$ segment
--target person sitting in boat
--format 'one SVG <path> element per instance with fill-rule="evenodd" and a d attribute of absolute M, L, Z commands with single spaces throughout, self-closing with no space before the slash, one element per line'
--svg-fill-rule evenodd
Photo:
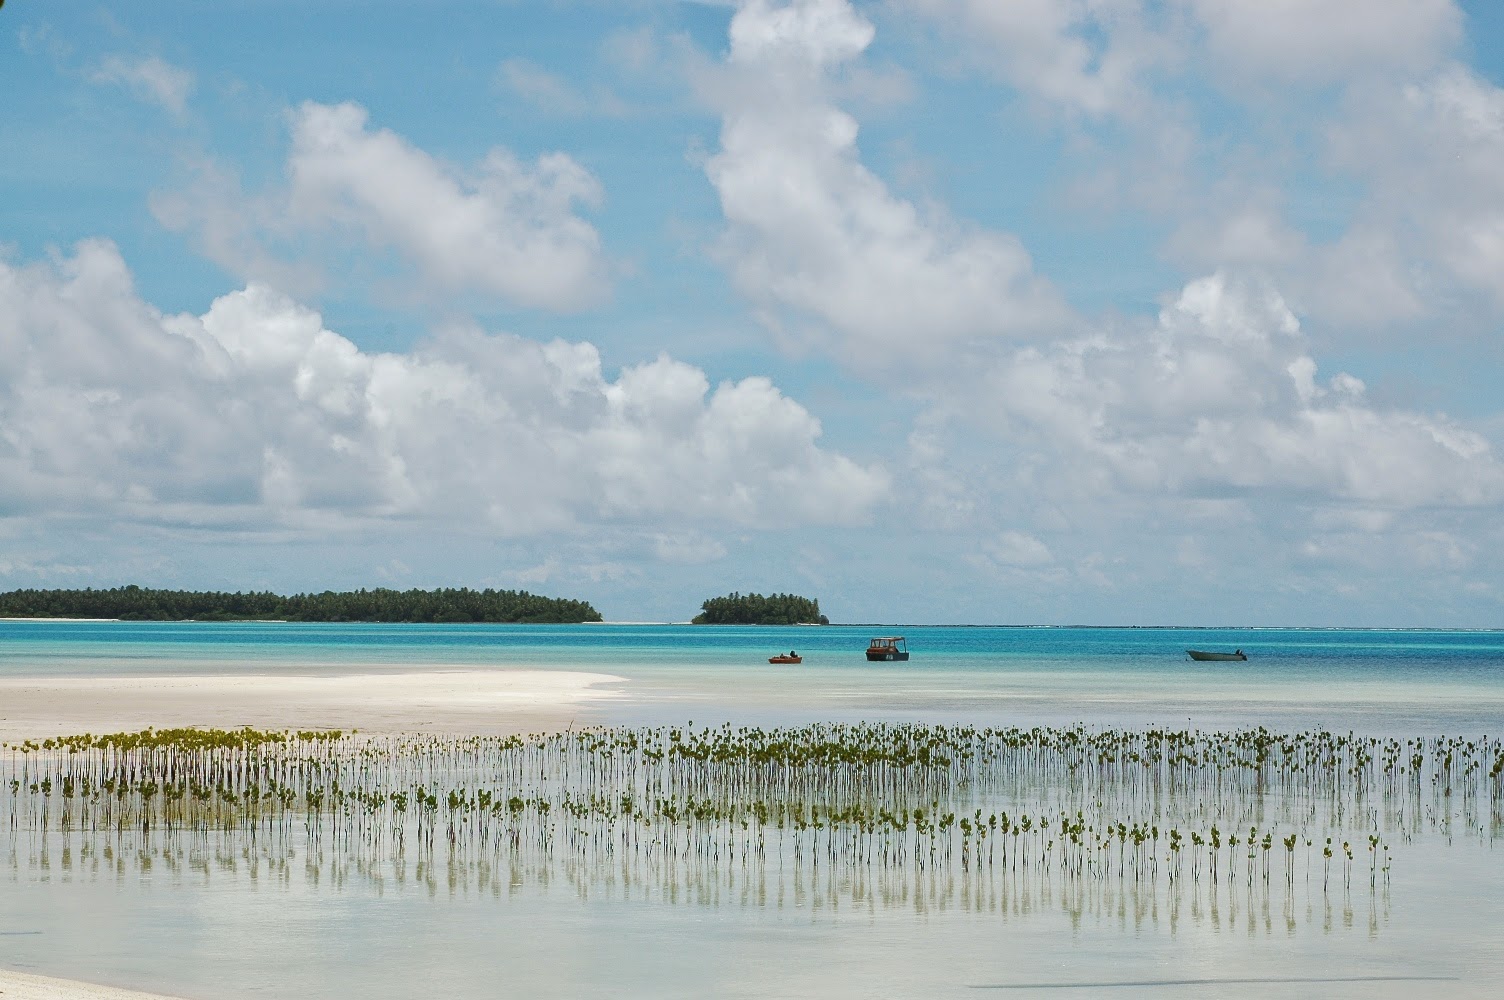
<path fill-rule="evenodd" d="M 791 657 L 795 657 L 798 654 L 793 650 L 792 649 L 788 655 Z"/>

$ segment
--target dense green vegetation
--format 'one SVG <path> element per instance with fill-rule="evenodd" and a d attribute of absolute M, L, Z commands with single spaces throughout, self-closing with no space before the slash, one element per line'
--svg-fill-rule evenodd
<path fill-rule="evenodd" d="M 727 596 L 708 599 L 702 605 L 702 613 L 691 619 L 694 624 L 789 625 L 805 623 L 829 624 L 829 619 L 820 612 L 818 601 L 786 593 L 773 594 L 766 597 L 760 594 L 742 594 L 734 592 Z"/>
<path fill-rule="evenodd" d="M 524 591 L 452 589 L 398 591 L 381 589 L 282 596 L 268 592 L 234 593 L 157 590 L 132 586 L 108 589 L 60 590 L 19 590 L 0 594 L 0 617 L 116 618 L 126 620 L 237 620 L 268 619 L 333 622 L 418 622 L 569 623 L 601 621 L 601 615 L 587 602 L 538 596 Z"/>

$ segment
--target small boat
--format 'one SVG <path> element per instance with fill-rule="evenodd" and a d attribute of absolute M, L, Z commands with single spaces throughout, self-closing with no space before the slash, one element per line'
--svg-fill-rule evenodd
<path fill-rule="evenodd" d="M 1246 661 L 1249 657 L 1240 649 L 1232 653 L 1205 651 L 1188 648 L 1187 653 L 1193 661 L 1214 661 L 1218 662 L 1239 661 Z"/>
<path fill-rule="evenodd" d="M 802 664 L 802 657 L 792 650 L 786 654 L 780 654 L 770 657 L 767 661 L 771 664 Z"/>
<path fill-rule="evenodd" d="M 907 661 L 909 657 L 904 637 L 900 636 L 893 637 L 878 637 L 872 639 L 866 651 L 866 658 L 870 661 Z"/>

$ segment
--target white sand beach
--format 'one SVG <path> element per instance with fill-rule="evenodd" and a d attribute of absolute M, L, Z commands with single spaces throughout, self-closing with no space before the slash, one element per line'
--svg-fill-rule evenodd
<path fill-rule="evenodd" d="M 4 1000 L 173 1000 L 161 995 L 96 985 L 72 980 L 59 979 L 0 969 L 0 997 Z"/>
<path fill-rule="evenodd" d="M 577 671 L 432 669 L 419 672 L 350 674 L 333 676 L 188 674 L 97 677 L 42 677 L 0 678 L 0 743 L 86 732 L 99 733 L 185 726 L 359 730 L 363 733 L 430 732 L 505 734 L 588 724 L 592 703 L 621 697 L 621 677 Z"/>

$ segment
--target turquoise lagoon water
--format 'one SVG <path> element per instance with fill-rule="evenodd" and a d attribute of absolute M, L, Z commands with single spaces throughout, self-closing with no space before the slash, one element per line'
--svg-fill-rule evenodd
<path fill-rule="evenodd" d="M 1307 873 L 1291 892 L 1234 883 L 1171 894 L 1162 881 L 1141 889 L 1114 879 L 1063 884 L 1007 872 L 870 875 L 768 867 L 681 875 L 657 870 L 494 870 L 440 863 L 375 873 L 307 845 L 160 852 L 154 861 L 104 853 L 109 842 L 59 844 L 22 831 L 0 831 L 0 966 L 197 997 L 928 997 L 939 996 L 1430 997 L 1495 996 L 1504 977 L 1504 865 L 1498 816 L 1459 816 L 1458 821 L 1396 840 L 1393 879 L 1318 892 Z M 1498 734 L 1504 722 L 1504 632 L 850 627 L 774 629 L 620 625 L 548 627 L 0 622 L 0 676 L 537 668 L 608 673 L 623 679 L 583 722 L 791 723 L 814 719 L 912 719 L 1002 725 L 1060 724 L 1315 727 L 1389 735 Z M 906 634 L 914 658 L 906 664 L 867 664 L 860 652 L 872 634 Z M 1245 649 L 1248 664 L 1193 664 L 1185 648 Z M 806 658 L 802 667 L 770 667 L 765 657 L 794 647 Z"/>
<path fill-rule="evenodd" d="M 1186 724 L 1222 728 L 1246 725 L 1384 733 L 1497 733 L 1504 718 L 1504 631 L 1436 631 L 938 627 L 701 627 L 678 625 L 503 626 L 258 623 L 0 622 L 0 676 L 69 676 L 198 673 L 340 673 L 423 669 L 556 669 L 606 673 L 625 679 L 585 722 L 784 722 L 820 719 L 915 719 L 1021 725 L 1085 722 L 1099 725 Z M 869 664 L 861 653 L 871 635 L 905 633 L 913 656 L 908 663 Z M 1247 651 L 1248 663 L 1193 663 L 1186 648 Z M 770 666 L 767 656 L 793 648 L 805 657 L 800 666 Z"/>

